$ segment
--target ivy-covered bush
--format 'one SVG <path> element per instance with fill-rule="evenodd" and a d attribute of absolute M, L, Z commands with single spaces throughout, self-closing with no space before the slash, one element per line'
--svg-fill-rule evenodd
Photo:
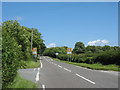
<path fill-rule="evenodd" d="M 33 31 L 33 48 L 37 48 L 38 52 L 38 54 L 44 53 L 43 52 L 46 47 L 41 38 L 41 33 L 39 33 L 37 29 L 31 28 L 33 29 L 22 26 L 16 21 L 8 20 L 10 21 L 6 21 L 2 23 L 2 76 L 3 74 L 2 79 L 3 79 L 2 82 L 2 87 L 5 88 L 13 81 L 17 73 L 18 68 L 22 67 L 23 65 L 23 68 L 25 64 L 21 62 L 24 60 L 24 61 L 33 60 L 32 56 L 31 47 L 31 36 Z"/>

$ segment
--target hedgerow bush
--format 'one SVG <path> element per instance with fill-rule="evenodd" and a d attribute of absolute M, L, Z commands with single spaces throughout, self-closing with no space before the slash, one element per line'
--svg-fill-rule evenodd
<path fill-rule="evenodd" d="M 120 65 L 120 51 L 118 50 L 114 51 L 116 50 L 113 51 L 113 50 L 109 51 L 106 51 L 95 56 L 94 59 L 94 63 L 100 62 L 101 63 L 106 65 L 111 64 L 113 64 Z"/>
<path fill-rule="evenodd" d="M 66 54 L 66 50 L 65 47 L 54 47 L 50 48 L 46 48 L 43 54 L 47 56 L 50 56 L 55 58 L 56 57 L 56 53 L 61 54 Z M 61 55 L 61 57 L 62 57 L 62 56 Z M 63 57 L 63 59 L 64 59 L 64 58 Z"/>
<path fill-rule="evenodd" d="M 12 37 L 8 34 L 7 33 L 4 29 L 3 31 L 3 34 L 2 39 L 3 37 L 3 41 L 2 45 L 3 43 L 2 50 L 2 87 L 4 88 L 8 87 L 6 86 L 11 83 L 14 79 L 17 73 L 17 70 L 20 65 L 20 59 L 22 58 L 20 49 L 17 43 L 13 37 Z"/>
<path fill-rule="evenodd" d="M 34 36 L 33 34 L 33 48 L 37 48 L 38 50 L 38 54 L 43 52 L 45 48 L 45 44 L 44 44 L 42 39 L 41 38 L 41 33 L 39 33 L 37 29 L 32 28 L 32 29 L 22 26 L 20 26 L 20 24 L 16 21 L 9 20 L 2 23 L 2 42 L 3 40 L 2 45 L 2 76 L 3 74 L 2 79 L 2 87 L 5 88 L 13 81 L 17 73 L 18 68 L 23 67 L 24 67 L 25 63 L 21 62 L 24 61 L 28 61 L 32 60 L 35 61 L 37 60 L 32 58 L 31 43 L 31 33 L 33 32 Z"/>
<path fill-rule="evenodd" d="M 83 63 L 93 64 L 96 63 L 100 63 L 105 65 L 112 64 L 120 65 L 120 51 L 118 50 L 112 50 L 110 51 L 105 51 L 100 53 L 88 54 L 70 54 L 72 55 L 64 54 L 60 54 L 56 57 L 59 59 L 66 61 L 68 61 L 68 60 L 72 62 Z M 71 60 L 68 59 L 69 57 L 70 59 Z"/>

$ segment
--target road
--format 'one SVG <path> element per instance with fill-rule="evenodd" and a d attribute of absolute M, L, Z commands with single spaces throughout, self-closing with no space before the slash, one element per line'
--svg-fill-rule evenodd
<path fill-rule="evenodd" d="M 83 68 L 78 66 L 72 65 L 66 63 L 60 62 L 53 60 L 50 58 L 46 56 L 42 56 L 41 59 L 42 59 L 41 62 L 42 65 L 39 72 L 39 79 L 38 83 L 40 86 L 41 84 L 43 88 L 118 88 L 118 73 L 114 72 L 110 72 L 99 70 L 94 70 Z"/>

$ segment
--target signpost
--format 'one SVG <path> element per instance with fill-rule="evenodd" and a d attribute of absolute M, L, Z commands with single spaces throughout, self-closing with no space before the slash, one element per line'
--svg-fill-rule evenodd
<path fill-rule="evenodd" d="M 72 48 L 67 48 L 67 54 L 69 54 L 68 57 L 68 61 L 70 61 L 72 52 Z"/>
<path fill-rule="evenodd" d="M 37 48 L 33 48 L 32 51 L 33 57 L 37 57 Z"/>
<path fill-rule="evenodd" d="M 55 55 L 58 55 L 60 53 L 55 53 Z"/>

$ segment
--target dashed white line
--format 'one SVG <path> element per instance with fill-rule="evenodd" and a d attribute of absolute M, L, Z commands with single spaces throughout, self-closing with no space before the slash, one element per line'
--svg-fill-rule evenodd
<path fill-rule="evenodd" d="M 96 83 L 92 81 L 78 74 L 76 74 L 77 76 L 93 84 L 94 84 Z"/>
<path fill-rule="evenodd" d="M 65 70 L 70 72 L 72 71 L 66 68 L 64 68 Z"/>
<path fill-rule="evenodd" d="M 62 68 L 62 66 L 58 65 L 58 67 Z"/>
<path fill-rule="evenodd" d="M 42 86 L 43 90 L 45 90 L 45 85 L 43 83 Z"/>
<path fill-rule="evenodd" d="M 39 70 L 36 75 L 36 82 L 39 81 Z"/>

